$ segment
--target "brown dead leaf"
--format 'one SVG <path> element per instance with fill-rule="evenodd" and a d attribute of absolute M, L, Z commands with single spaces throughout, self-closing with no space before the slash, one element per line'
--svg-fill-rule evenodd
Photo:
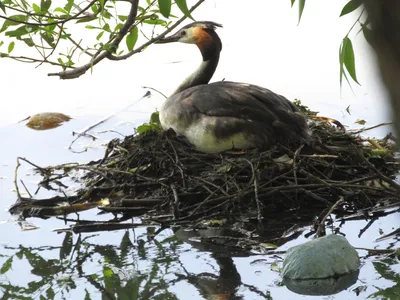
<path fill-rule="evenodd" d="M 366 123 L 367 122 L 363 119 L 358 119 L 354 122 L 361 125 L 365 125 Z"/>
<path fill-rule="evenodd" d="M 68 116 L 61 113 L 49 112 L 45 112 L 47 113 L 42 113 L 36 114 L 30 117 L 26 125 L 27 126 L 32 129 L 37 130 L 46 130 L 58 127 L 62 125 L 62 123 L 69 121 L 72 118 Z"/>

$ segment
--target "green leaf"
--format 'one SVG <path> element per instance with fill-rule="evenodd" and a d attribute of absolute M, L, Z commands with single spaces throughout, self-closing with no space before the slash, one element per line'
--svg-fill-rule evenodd
<path fill-rule="evenodd" d="M 90 16 L 86 17 L 80 19 L 75 23 L 80 23 L 89 22 L 97 19 L 97 16 Z"/>
<path fill-rule="evenodd" d="M 190 14 L 189 10 L 187 6 L 186 0 L 175 0 L 175 2 L 180 10 L 181 10 L 184 15 L 188 17 L 194 21 L 195 21 Z"/>
<path fill-rule="evenodd" d="M 339 55 L 340 73 L 340 86 L 342 86 L 343 75 L 344 75 L 349 85 L 350 85 L 350 81 L 349 83 L 346 73 L 344 71 L 344 57 L 343 44 L 343 40 L 339 48 Z"/>
<path fill-rule="evenodd" d="M 111 277 L 115 274 L 114 273 L 111 269 L 107 268 L 106 267 L 103 271 L 104 278 L 105 277 Z"/>
<path fill-rule="evenodd" d="M 13 51 L 15 44 L 15 42 L 13 41 L 9 44 L 8 49 L 8 53 L 11 53 Z"/>
<path fill-rule="evenodd" d="M 35 13 L 37 14 L 41 14 L 42 12 L 40 8 L 37 4 L 33 3 L 32 7 Z"/>
<path fill-rule="evenodd" d="M 100 32 L 96 37 L 96 40 L 100 40 L 104 33 L 104 31 Z"/>
<path fill-rule="evenodd" d="M 66 6 L 64 8 L 68 14 L 69 14 L 73 6 L 74 2 L 74 0 L 68 0 L 68 2 Z"/>
<path fill-rule="evenodd" d="M 299 18 L 298 22 L 299 24 L 303 13 L 303 12 L 305 5 L 305 1 L 307 0 L 299 0 Z"/>
<path fill-rule="evenodd" d="M 46 41 L 49 46 L 53 48 L 55 47 L 54 38 L 51 34 L 49 35 L 46 33 L 42 33 L 39 35 L 43 38 L 42 39 Z"/>
<path fill-rule="evenodd" d="M 134 47 L 138 38 L 138 29 L 137 27 L 133 27 L 130 32 L 126 37 L 126 44 L 129 51 L 133 50 Z"/>
<path fill-rule="evenodd" d="M 5 6 L 2 2 L 1 0 L 0 2 L 0 8 L 4 13 L 5 15 L 6 13 Z"/>
<path fill-rule="evenodd" d="M 361 6 L 362 2 L 361 0 L 350 0 L 343 8 L 340 14 L 340 17 L 350 13 L 355 10 L 359 7 Z"/>
<path fill-rule="evenodd" d="M 159 116 L 159 112 L 155 112 L 151 114 L 150 120 L 150 124 L 161 125 Z"/>
<path fill-rule="evenodd" d="M 4 34 L 7 36 L 12 37 L 16 37 L 18 38 L 24 35 L 32 33 L 36 31 L 37 30 L 37 26 L 34 26 L 24 25 L 12 31 L 8 31 Z"/>
<path fill-rule="evenodd" d="M 166 26 L 166 22 L 164 20 L 158 19 L 154 19 L 156 20 L 144 20 L 143 23 L 154 25 L 161 25 Z"/>
<path fill-rule="evenodd" d="M 102 28 L 104 30 L 110 33 L 112 33 L 110 26 L 107 22 Z"/>
<path fill-rule="evenodd" d="M 346 68 L 346 69 L 353 80 L 358 84 L 359 84 L 358 80 L 357 79 L 355 65 L 355 59 L 354 52 L 351 40 L 346 36 L 343 40 L 343 46 L 342 50 L 343 54 L 343 62 Z"/>
<path fill-rule="evenodd" d="M 5 20 L 1 29 L 0 28 L 0 33 L 4 31 L 9 27 L 11 26 L 20 25 L 22 21 L 23 22 L 27 21 L 27 18 L 29 18 L 25 15 L 14 15 L 9 17 L 9 20 Z"/>
<path fill-rule="evenodd" d="M 292 8 L 295 2 L 295 0 L 291 0 L 291 4 Z"/>
<path fill-rule="evenodd" d="M 13 257 L 11 257 L 7 259 L 4 263 L 0 269 L 0 274 L 5 274 L 10 268 L 11 270 L 13 259 Z"/>
<path fill-rule="evenodd" d="M 161 14 L 166 18 L 169 18 L 171 10 L 171 0 L 158 0 L 158 3 Z"/>
<path fill-rule="evenodd" d="M 24 39 L 20 39 L 25 42 L 25 45 L 26 43 L 29 47 L 33 47 L 35 44 L 32 39 L 33 38 L 22 38 Z"/>
<path fill-rule="evenodd" d="M 40 8 L 42 13 L 47 13 L 50 7 L 51 7 L 52 1 L 50 0 L 41 0 Z"/>

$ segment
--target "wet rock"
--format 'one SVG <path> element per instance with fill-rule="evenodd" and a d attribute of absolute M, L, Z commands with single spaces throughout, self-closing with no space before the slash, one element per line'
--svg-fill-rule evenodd
<path fill-rule="evenodd" d="M 360 265 L 359 257 L 357 252 L 344 237 L 332 234 L 327 236 L 316 239 L 291 248 L 287 252 L 286 257 L 284 261 L 281 275 L 286 278 L 302 280 L 307 279 L 319 279 L 323 278 L 336 277 L 356 271 Z"/>

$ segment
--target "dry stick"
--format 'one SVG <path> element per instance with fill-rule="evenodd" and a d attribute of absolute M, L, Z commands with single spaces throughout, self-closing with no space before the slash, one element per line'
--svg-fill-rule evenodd
<path fill-rule="evenodd" d="M 302 144 L 295 152 L 293 158 L 292 168 L 293 168 L 294 181 L 296 185 L 298 184 L 297 173 L 297 165 L 296 161 L 299 156 L 300 152 L 304 146 L 304 144 Z M 295 196 L 295 201 L 298 202 L 298 194 L 296 191 Z"/>
<path fill-rule="evenodd" d="M 179 158 L 174 146 L 173 145 L 169 138 L 167 138 L 167 140 L 174 153 L 175 157 L 175 164 L 178 169 L 179 169 L 181 176 L 184 189 L 185 187 L 186 189 L 186 185 L 185 178 L 183 170 L 180 165 Z M 166 153 L 168 156 L 170 155 Z M 172 158 L 171 159 L 173 162 Z"/>
<path fill-rule="evenodd" d="M 360 150 L 353 146 L 354 149 L 368 166 L 375 171 L 380 179 L 387 183 L 399 192 L 400 192 L 400 185 L 396 183 L 396 182 L 384 175 L 370 162 L 368 160 L 360 151 Z"/>
<path fill-rule="evenodd" d="M 26 162 L 42 172 L 42 173 L 46 173 L 47 169 L 46 171 L 46 168 L 41 167 L 33 163 L 27 159 L 22 157 L 18 157 L 17 160 L 18 162 L 18 160 L 22 160 Z"/>
<path fill-rule="evenodd" d="M 103 124 L 104 123 L 117 114 L 118 114 L 126 110 L 137 103 L 141 100 L 151 95 L 149 91 L 139 99 L 120 110 L 111 114 L 105 118 L 98 121 L 94 124 L 91 125 L 85 129 L 78 133 L 79 132 L 73 132 L 73 135 L 77 135 L 77 136 L 70 144 L 68 149 L 71 149 L 72 145 L 81 137 L 87 134 L 88 131 L 91 130 L 99 125 Z"/>
<path fill-rule="evenodd" d="M 144 88 L 152 90 L 158 93 L 164 97 L 165 99 L 169 98 L 160 91 L 154 88 L 145 86 L 142 86 L 142 88 Z"/>
<path fill-rule="evenodd" d="M 332 205 L 332 203 L 324 198 L 308 190 L 301 188 L 299 188 L 299 191 L 303 193 L 313 199 L 321 202 L 327 205 Z"/>
<path fill-rule="evenodd" d="M 259 229 L 263 229 L 263 225 L 262 221 L 263 219 L 262 214 L 262 210 L 263 204 L 260 202 L 258 194 L 258 172 L 255 171 L 253 164 L 249 160 L 245 159 L 249 164 L 251 168 L 252 172 L 252 177 L 254 188 L 254 195 L 256 203 L 257 209 L 257 218 Z"/>
<path fill-rule="evenodd" d="M 328 212 L 321 221 L 318 227 L 316 234 L 317 237 L 320 237 L 323 230 L 325 226 L 325 223 L 327 218 L 333 211 L 337 206 L 343 202 L 343 198 L 341 196 L 340 199 L 330 208 Z"/>
<path fill-rule="evenodd" d="M 31 199 L 32 197 L 32 196 L 25 184 L 22 179 L 20 181 L 23 186 L 24 187 L 26 192 L 27 192 Z"/>
<path fill-rule="evenodd" d="M 178 211 L 179 199 L 177 191 L 174 184 L 171 184 L 170 187 L 173 193 L 174 198 L 173 202 L 171 199 L 171 209 L 173 216 L 174 221 L 178 217 Z"/>
<path fill-rule="evenodd" d="M 21 196 L 19 190 L 18 183 L 17 185 L 18 179 L 17 180 L 18 176 L 18 170 L 21 164 L 20 165 L 19 159 L 20 159 L 18 156 L 17 161 L 17 165 L 14 172 L 14 185 L 17 193 L 18 201 L 21 201 Z"/>
<path fill-rule="evenodd" d="M 367 224 L 364 228 L 361 229 L 358 235 L 358 238 L 360 238 L 370 227 L 373 223 L 379 219 L 379 217 L 373 217 Z"/>
<path fill-rule="evenodd" d="M 212 186 L 217 189 L 221 191 L 224 195 L 228 196 L 230 195 L 226 192 L 219 186 L 200 177 L 194 176 L 191 177 L 199 181 L 201 181 L 207 184 Z"/>
<path fill-rule="evenodd" d="M 371 127 L 363 128 L 357 131 L 353 132 L 348 132 L 352 134 L 357 134 L 373 129 L 383 126 L 392 125 L 394 125 L 394 122 L 388 122 L 384 123 L 381 123 L 377 125 Z"/>
<path fill-rule="evenodd" d="M 69 198 L 64 191 L 62 191 L 63 195 L 64 195 L 65 199 L 69 205 L 71 207 L 72 207 L 77 217 L 77 221 L 79 222 L 80 217 L 78 212 L 77 211 L 75 206 L 73 206 L 69 200 Z M 64 214 L 64 217 L 66 217 L 66 214 Z"/>

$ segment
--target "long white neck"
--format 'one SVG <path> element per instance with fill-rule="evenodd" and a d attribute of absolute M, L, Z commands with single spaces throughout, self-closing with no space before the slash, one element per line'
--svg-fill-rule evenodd
<path fill-rule="evenodd" d="M 181 92 L 186 89 L 191 87 L 208 83 L 212 77 L 217 67 L 219 60 L 219 51 L 216 53 L 207 60 L 202 62 L 195 72 L 194 72 L 183 81 L 171 96 Z"/>

